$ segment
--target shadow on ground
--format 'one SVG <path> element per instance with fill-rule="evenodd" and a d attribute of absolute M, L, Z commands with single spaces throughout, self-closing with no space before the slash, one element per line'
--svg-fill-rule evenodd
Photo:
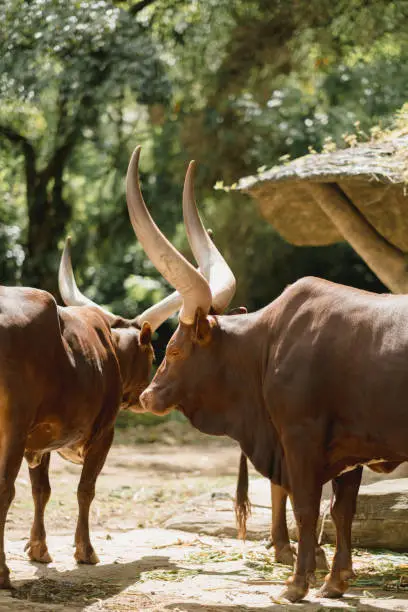
<path fill-rule="evenodd" d="M 162 569 L 178 571 L 180 569 L 177 564 L 170 562 L 168 556 L 146 556 L 136 561 L 130 562 L 116 562 L 111 564 L 90 566 L 81 565 L 72 570 L 59 571 L 55 568 L 48 568 L 40 564 L 32 563 L 37 569 L 35 577 L 30 580 L 14 582 L 11 594 L 14 599 L 27 600 L 40 603 L 63 603 L 88 604 L 93 600 L 103 600 L 115 596 L 139 580 L 142 572 Z"/>

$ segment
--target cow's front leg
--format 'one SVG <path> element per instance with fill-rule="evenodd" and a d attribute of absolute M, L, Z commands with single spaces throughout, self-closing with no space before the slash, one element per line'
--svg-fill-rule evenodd
<path fill-rule="evenodd" d="M 348 580 L 354 576 L 352 568 L 351 545 L 351 536 L 352 522 L 355 514 L 357 497 L 362 475 L 362 467 L 360 466 L 353 470 L 345 473 L 333 480 L 334 504 L 332 502 L 331 513 L 336 529 L 336 548 L 331 571 L 326 578 L 326 582 L 319 592 L 319 596 L 332 598 L 341 597 L 348 588 Z"/>
<path fill-rule="evenodd" d="M 44 511 L 50 497 L 51 491 L 49 480 L 49 473 L 50 453 L 46 453 L 41 457 L 41 462 L 37 467 L 29 469 L 35 511 L 33 524 L 31 530 L 30 539 L 25 548 L 28 552 L 29 558 L 33 561 L 44 563 L 48 563 L 52 561 L 47 548 L 44 521 Z"/>
<path fill-rule="evenodd" d="M 104 464 L 113 439 L 113 428 L 111 428 L 96 442 L 90 446 L 85 458 L 77 493 L 79 508 L 79 514 L 75 537 L 76 550 L 75 554 L 75 558 L 78 563 L 95 564 L 99 562 L 90 540 L 89 529 L 89 514 L 90 506 L 95 494 L 95 486 L 96 480 Z"/>
<path fill-rule="evenodd" d="M 321 487 L 304 487 L 304 489 L 294 496 L 294 511 L 298 529 L 298 552 L 296 560 L 294 575 L 288 580 L 287 587 L 281 595 L 293 603 L 304 598 L 308 591 L 310 586 L 314 586 L 315 582 L 316 554 L 317 541 L 316 534 L 316 530 L 319 513 L 321 491 Z"/>
<path fill-rule="evenodd" d="M 25 437 L 22 440 L 22 428 L 20 423 L 18 432 L 7 423 L 2 423 L 0 431 L 0 589 L 6 589 L 11 588 L 9 576 L 9 570 L 6 564 L 4 548 L 4 538 L 5 524 L 8 511 L 15 494 L 15 481 L 24 455 Z"/>
<path fill-rule="evenodd" d="M 292 503 L 298 531 L 298 552 L 295 565 L 295 571 L 293 575 L 287 582 L 287 586 L 281 596 L 292 602 L 298 601 L 304 598 L 311 586 L 315 585 L 316 552 L 317 544 L 316 530 L 318 521 L 322 488 L 318 466 L 321 454 L 317 443 L 312 450 L 309 445 L 305 450 L 301 442 L 309 437 L 305 431 L 300 440 L 297 436 L 292 445 L 285 447 L 286 460 L 290 484 L 292 491 Z"/>

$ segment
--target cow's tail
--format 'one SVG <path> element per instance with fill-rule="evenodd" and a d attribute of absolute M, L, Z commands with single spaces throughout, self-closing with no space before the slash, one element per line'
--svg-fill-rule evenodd
<path fill-rule="evenodd" d="M 241 452 L 237 485 L 235 503 L 235 511 L 238 534 L 238 538 L 245 540 L 246 536 L 246 524 L 247 518 L 251 513 L 251 505 L 248 496 L 248 471 L 247 458 L 245 454 Z"/>

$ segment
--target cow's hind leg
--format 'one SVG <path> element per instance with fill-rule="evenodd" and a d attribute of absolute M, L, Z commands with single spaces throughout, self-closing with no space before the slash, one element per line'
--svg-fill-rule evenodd
<path fill-rule="evenodd" d="M 318 544 L 316 548 L 316 569 L 323 571 L 327 571 L 329 568 L 328 562 L 326 556 L 324 549 Z"/>
<path fill-rule="evenodd" d="M 270 541 L 267 545 L 267 548 L 274 546 L 275 552 L 275 562 L 289 565 L 293 567 L 296 554 L 297 554 L 296 548 L 290 544 L 289 536 L 287 526 L 286 514 L 287 492 L 281 487 L 271 483 L 272 516 L 271 535 Z M 319 570 L 328 571 L 329 568 L 325 553 L 319 544 L 316 545 L 316 568 Z"/>
<path fill-rule="evenodd" d="M 110 429 L 93 444 L 89 448 L 86 454 L 77 493 L 79 508 L 79 513 L 75 537 L 76 550 L 75 554 L 75 558 L 78 563 L 95 564 L 99 562 L 90 540 L 89 529 L 89 514 L 90 506 L 95 494 L 95 486 L 96 480 L 104 464 L 113 439 L 113 428 Z"/>
<path fill-rule="evenodd" d="M 25 550 L 28 551 L 29 558 L 33 561 L 44 563 L 48 563 L 52 561 L 47 548 L 44 521 L 44 511 L 50 497 L 51 491 L 49 480 L 49 473 L 50 453 L 45 453 L 41 459 L 41 463 L 34 468 L 29 469 L 35 511 L 33 524 L 31 530 L 30 539 L 26 546 Z"/>
<path fill-rule="evenodd" d="M 331 571 L 326 578 L 326 582 L 320 590 L 319 595 L 323 597 L 328 597 L 332 598 L 341 597 L 348 587 L 348 580 L 354 576 L 352 568 L 351 545 L 351 535 L 352 523 L 356 508 L 356 502 L 362 475 L 362 467 L 360 466 L 355 469 L 345 473 L 333 480 L 333 490 L 335 498 L 331 510 L 332 517 L 336 528 L 336 549 Z"/>
<path fill-rule="evenodd" d="M 294 549 L 290 544 L 286 518 L 286 513 L 287 493 L 283 488 L 278 485 L 271 483 L 272 520 L 271 529 L 271 546 L 273 546 L 275 551 L 275 559 L 277 563 L 294 566 Z"/>
<path fill-rule="evenodd" d="M 20 425 L 18 434 L 6 423 L 2 423 L 0 430 L 0 588 L 4 589 L 11 588 L 9 576 L 9 570 L 6 564 L 4 548 L 4 538 L 5 524 L 8 511 L 15 494 L 15 480 L 19 471 L 24 454 L 25 438 L 22 433 L 22 428 Z"/>
<path fill-rule="evenodd" d="M 324 550 L 321 545 L 321 539 L 322 531 L 318 540 L 315 553 L 316 557 L 316 569 L 322 571 L 326 572 L 329 571 L 329 564 L 327 560 L 326 554 Z M 324 525 L 321 525 L 321 531 L 323 526 Z M 319 514 L 320 512 L 320 507 L 319 509 Z"/>

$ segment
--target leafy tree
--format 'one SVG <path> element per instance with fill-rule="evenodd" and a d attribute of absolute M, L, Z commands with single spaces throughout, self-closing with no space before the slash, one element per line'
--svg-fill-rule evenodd
<path fill-rule="evenodd" d="M 73 204 L 67 185 L 67 175 L 73 154 L 82 144 L 95 139 L 105 114 L 110 114 L 113 124 L 123 124 L 123 102 L 130 94 L 140 106 L 164 101 L 169 97 L 170 86 L 147 29 L 135 20 L 134 16 L 103 0 L 85 0 L 73 3 L 62 0 L 6 0 L 3 33 L 0 42 L 0 138 L 13 146 L 24 167 L 27 213 L 26 236 L 24 242 L 26 256 L 23 269 L 23 281 L 55 291 L 57 247 L 72 216 Z M 121 154 L 120 143 L 114 140 L 104 144 L 105 164 L 114 165 Z"/>

